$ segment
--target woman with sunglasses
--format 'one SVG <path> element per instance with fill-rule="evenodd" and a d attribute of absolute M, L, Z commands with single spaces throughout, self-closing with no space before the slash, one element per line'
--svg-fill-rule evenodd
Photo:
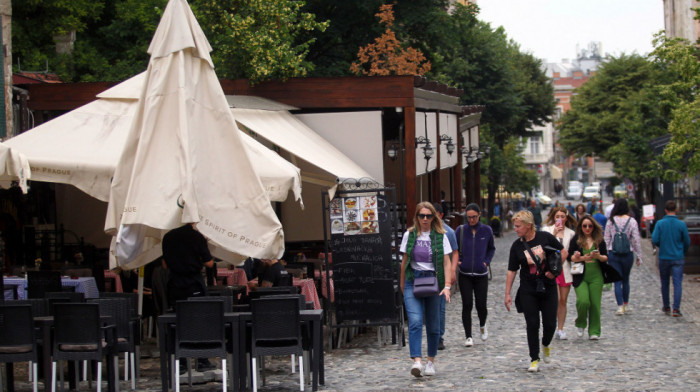
<path fill-rule="evenodd" d="M 549 269 L 547 261 L 546 247 L 562 251 L 563 246 L 552 234 L 542 231 L 536 231 L 534 218 L 531 212 L 522 209 L 512 217 L 514 229 L 519 238 L 512 244 L 509 257 L 505 296 L 505 307 L 509 311 L 512 304 L 511 291 L 517 272 L 520 268 L 520 285 L 515 300 L 518 312 L 523 312 L 525 319 L 529 352 L 531 359 L 531 363 L 528 372 L 539 372 L 540 351 L 539 344 L 540 312 L 542 317 L 542 344 L 544 348 L 544 362 L 549 363 L 551 359 L 551 350 L 549 346 L 553 338 L 556 326 L 558 294 L 554 275 Z"/>
<path fill-rule="evenodd" d="M 480 223 L 479 220 L 481 213 L 479 206 L 471 202 L 466 208 L 467 223 L 457 228 L 456 233 L 460 250 L 459 262 L 454 265 L 454 273 L 459 281 L 460 292 L 462 300 L 462 321 L 466 337 L 465 346 L 469 347 L 473 346 L 471 313 L 475 301 L 480 325 L 480 338 L 485 341 L 488 337 L 488 333 L 486 325 L 487 314 L 488 268 L 495 253 L 494 236 L 491 227 Z"/>
<path fill-rule="evenodd" d="M 543 230 L 552 234 L 563 245 L 562 256 L 563 263 L 562 268 L 562 272 L 556 279 L 558 287 L 559 297 L 557 316 L 557 329 L 555 333 L 555 338 L 563 340 L 568 339 L 563 329 L 565 323 L 567 311 L 567 302 L 573 280 L 570 263 L 567 259 L 568 254 L 567 251 L 571 240 L 575 234 L 574 229 L 577 223 L 574 217 L 568 214 L 567 208 L 563 207 L 553 207 L 549 214 Z"/>
<path fill-rule="evenodd" d="M 590 215 L 586 215 L 579 222 L 576 229 L 576 234 L 572 239 L 569 246 L 569 252 L 570 260 L 575 263 L 584 263 L 584 272 L 573 276 L 573 285 L 575 289 L 577 298 L 576 304 L 577 316 L 575 323 L 578 336 L 582 337 L 587 325 L 590 340 L 599 340 L 601 332 L 601 303 L 604 280 L 600 263 L 605 263 L 608 259 L 606 246 L 601 227 Z"/>
<path fill-rule="evenodd" d="M 417 205 L 412 227 L 404 233 L 400 249 L 402 256 L 400 284 L 404 297 L 404 301 L 409 323 L 409 344 L 410 356 L 414 362 L 411 368 L 411 374 L 416 377 L 431 376 L 436 374 L 434 359 L 437 354 L 440 335 L 440 296 L 444 296 L 447 302 L 450 302 L 450 286 L 444 282 L 452 282 L 451 270 L 451 263 L 448 256 L 452 251 L 440 218 L 430 202 L 422 202 Z M 418 298 L 414 296 L 414 279 L 427 276 L 437 276 L 439 294 L 433 296 Z M 423 324 L 425 320 L 427 343 L 427 363 L 424 368 L 421 361 L 422 357 L 421 346 Z"/>

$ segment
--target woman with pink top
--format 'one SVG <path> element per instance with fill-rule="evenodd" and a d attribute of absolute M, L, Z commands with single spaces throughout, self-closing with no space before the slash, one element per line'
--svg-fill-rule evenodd
<path fill-rule="evenodd" d="M 573 277 L 571 273 L 571 262 L 567 260 L 569 244 L 575 233 L 573 229 L 577 224 L 576 220 L 573 216 L 568 214 L 568 210 L 564 207 L 553 207 L 550 212 L 542 230 L 550 233 L 554 235 L 564 247 L 562 251 L 562 273 L 556 279 L 558 288 L 559 298 L 557 314 L 557 329 L 554 336 L 558 339 L 563 340 L 567 339 L 566 333 L 563 330 L 566 318 L 567 310 L 567 302 L 573 281 Z"/>
<path fill-rule="evenodd" d="M 615 201 L 608 223 L 605 228 L 604 235 L 604 239 L 608 249 L 610 249 L 608 263 L 620 273 L 622 280 L 615 282 L 615 295 L 618 307 L 616 314 L 621 315 L 632 312 L 629 306 L 630 285 L 629 280 L 631 269 L 635 260 L 638 267 L 642 262 L 641 238 L 636 220 L 630 217 L 628 203 L 626 199 L 622 198 Z M 615 252 L 613 249 L 613 242 L 615 235 L 618 230 L 624 232 L 629 240 L 630 246 L 630 252 L 624 253 Z"/>

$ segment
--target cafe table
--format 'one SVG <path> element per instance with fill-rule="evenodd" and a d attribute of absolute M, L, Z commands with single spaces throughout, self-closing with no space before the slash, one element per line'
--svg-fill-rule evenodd
<path fill-rule="evenodd" d="M 224 321 L 228 327 L 227 336 L 233 347 L 233 359 L 230 363 L 229 372 L 232 376 L 231 385 L 234 391 L 246 390 L 247 376 L 246 351 L 248 335 L 248 330 L 252 321 L 252 312 L 225 312 Z M 319 309 L 312 310 L 300 310 L 300 321 L 308 325 L 312 335 L 311 365 L 313 374 L 312 379 L 312 390 L 316 392 L 319 383 L 325 385 L 322 323 L 323 317 L 323 310 Z M 173 333 L 177 320 L 175 313 L 167 313 L 158 317 L 158 334 L 160 354 L 161 378 L 162 391 L 167 392 L 169 387 L 171 370 L 168 349 L 169 334 Z"/>
<path fill-rule="evenodd" d="M 61 280 L 62 286 L 68 287 L 71 286 L 75 287 L 76 292 L 84 293 L 85 298 L 95 298 L 99 297 L 99 291 L 94 277 L 77 277 L 79 278 L 62 277 Z M 6 286 L 11 285 L 16 286 L 18 297 L 18 299 L 26 299 L 26 295 L 27 279 L 20 277 L 3 277 L 3 281 Z M 8 290 L 7 294 L 11 294 Z M 13 299 L 11 298 L 6 298 L 7 299 Z"/>
<path fill-rule="evenodd" d="M 315 284 L 313 279 L 303 279 L 293 278 L 293 285 L 300 288 L 301 292 L 305 297 L 307 301 L 313 302 L 314 306 L 314 309 L 321 309 L 320 301 L 318 295 Z"/>
<path fill-rule="evenodd" d="M 244 270 L 240 268 L 228 269 L 221 269 L 217 268 L 217 277 L 226 277 L 226 286 L 247 286 L 248 281 Z"/>

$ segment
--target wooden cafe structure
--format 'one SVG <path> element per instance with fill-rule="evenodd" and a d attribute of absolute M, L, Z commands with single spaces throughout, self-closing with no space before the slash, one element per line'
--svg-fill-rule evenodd
<path fill-rule="evenodd" d="M 479 144 L 479 128 L 482 105 L 465 106 L 458 104 L 462 91 L 421 77 L 405 76 L 371 77 L 293 78 L 284 82 L 272 81 L 251 86 L 247 80 L 220 80 L 226 96 L 239 97 L 228 102 L 246 102 L 240 97 L 254 97 L 279 104 L 285 109 L 363 169 L 378 183 L 388 187 L 395 187 L 402 225 L 410 224 L 418 201 L 443 201 L 453 211 L 459 212 L 467 203 L 480 201 L 480 158 L 484 156 Z M 20 132 L 95 100 L 97 95 L 115 83 L 33 83 L 16 86 L 15 101 Z M 312 255 L 320 249 L 324 238 L 321 205 L 322 192 L 329 184 L 314 180 L 314 168 L 306 169 L 302 165 L 304 209 L 290 198 L 276 207 L 284 227 L 288 251 L 302 251 Z M 70 231 L 101 248 L 109 247 L 109 238 L 102 233 L 105 203 L 93 199 L 76 189 L 61 189 L 61 195 L 42 199 L 54 205 L 41 207 L 55 210 L 53 219 Z M 267 140 L 268 146 L 281 153 L 285 151 L 285 130 L 279 130 L 280 140 Z M 255 127 L 243 126 L 251 135 L 256 136 Z M 30 216 L 21 224 L 32 225 Z M 81 211 L 79 219 L 69 212 Z M 455 225 L 461 221 L 457 218 L 450 222 Z M 73 188 L 56 184 L 56 193 L 60 187 Z"/>

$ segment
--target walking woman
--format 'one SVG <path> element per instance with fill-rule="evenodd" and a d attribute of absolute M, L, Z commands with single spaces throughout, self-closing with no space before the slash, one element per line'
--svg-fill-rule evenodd
<path fill-rule="evenodd" d="M 557 329 L 555 333 L 555 338 L 563 340 L 567 340 L 567 336 L 563 328 L 565 323 L 567 311 L 567 302 L 573 280 L 570 263 L 567 259 L 569 245 L 576 232 L 571 228 L 575 228 L 577 223 L 573 216 L 568 214 L 568 210 L 564 207 L 554 207 L 551 210 L 543 230 L 552 234 L 563 245 L 562 256 L 562 272 L 556 279 L 559 296 L 557 315 Z"/>
<path fill-rule="evenodd" d="M 473 341 L 471 327 L 471 312 L 475 300 L 478 317 L 480 322 L 480 338 L 485 341 L 488 337 L 488 333 L 486 325 L 487 314 L 488 268 L 495 253 L 494 236 L 491 227 L 480 223 L 479 220 L 481 213 L 479 206 L 474 202 L 466 206 L 466 216 L 468 223 L 457 228 L 456 233 L 460 251 L 459 262 L 454 264 L 454 273 L 458 276 L 460 292 L 462 300 L 462 320 L 466 337 L 465 346 L 469 347 L 473 346 Z"/>
<path fill-rule="evenodd" d="M 430 202 L 422 202 L 417 205 L 412 227 L 404 233 L 400 249 L 402 257 L 400 285 L 404 296 L 404 301 L 409 323 L 409 345 L 410 355 L 414 362 L 411 368 L 411 374 L 416 377 L 431 376 L 436 374 L 434 359 L 437 353 L 440 335 L 440 296 L 445 296 L 446 302 L 450 301 L 450 286 L 445 285 L 445 282 L 452 282 L 452 270 L 449 255 L 452 251 L 440 218 Z M 431 296 L 418 298 L 414 295 L 414 279 L 428 276 L 437 276 L 439 294 Z M 426 326 L 427 347 L 428 363 L 423 368 L 421 347 L 423 322 Z"/>
<path fill-rule="evenodd" d="M 585 205 L 581 203 L 575 207 L 576 214 L 575 219 L 578 221 L 582 220 L 580 219 L 586 215 L 586 205 Z"/>
<path fill-rule="evenodd" d="M 559 250 L 563 249 L 562 244 L 550 233 L 535 230 L 534 218 L 531 212 L 522 210 L 515 214 L 513 218 L 514 229 L 519 238 L 511 246 L 509 258 L 505 295 L 505 307 L 509 311 L 512 304 L 511 291 L 516 273 L 520 268 L 520 285 L 515 300 L 517 311 L 523 313 L 525 318 L 528 344 L 531 363 L 528 372 L 539 372 L 539 329 L 541 312 L 543 332 L 542 340 L 545 364 L 551 361 L 551 350 L 549 346 L 553 338 L 556 326 L 558 294 L 554 275 L 550 271 L 546 261 L 545 247 L 549 247 Z M 534 254 L 535 261 L 530 253 Z"/>
<path fill-rule="evenodd" d="M 600 226 L 591 216 L 587 215 L 580 220 L 577 226 L 576 234 L 570 243 L 569 252 L 573 263 L 584 263 L 584 269 L 583 274 L 574 275 L 573 282 L 577 298 L 576 304 L 577 312 L 577 317 L 575 321 L 578 336 L 582 337 L 587 326 L 590 340 L 599 340 L 601 332 L 601 303 L 604 280 L 600 263 L 604 263 L 608 260 L 606 244 L 603 240 L 602 230 Z"/>
<path fill-rule="evenodd" d="M 620 315 L 632 312 L 629 305 L 630 287 L 629 279 L 633 263 L 636 258 L 636 265 L 640 266 L 642 262 L 641 239 L 638 227 L 636 220 L 630 217 L 627 199 L 621 198 L 615 201 L 610 217 L 605 229 L 604 238 L 606 244 L 611 251 L 609 255 L 609 263 L 621 276 L 623 280 L 615 282 L 615 295 L 618 308 L 615 314 Z M 629 240 L 630 248 L 625 252 L 617 252 L 613 251 L 613 241 L 615 234 L 619 231 L 624 232 Z"/>

